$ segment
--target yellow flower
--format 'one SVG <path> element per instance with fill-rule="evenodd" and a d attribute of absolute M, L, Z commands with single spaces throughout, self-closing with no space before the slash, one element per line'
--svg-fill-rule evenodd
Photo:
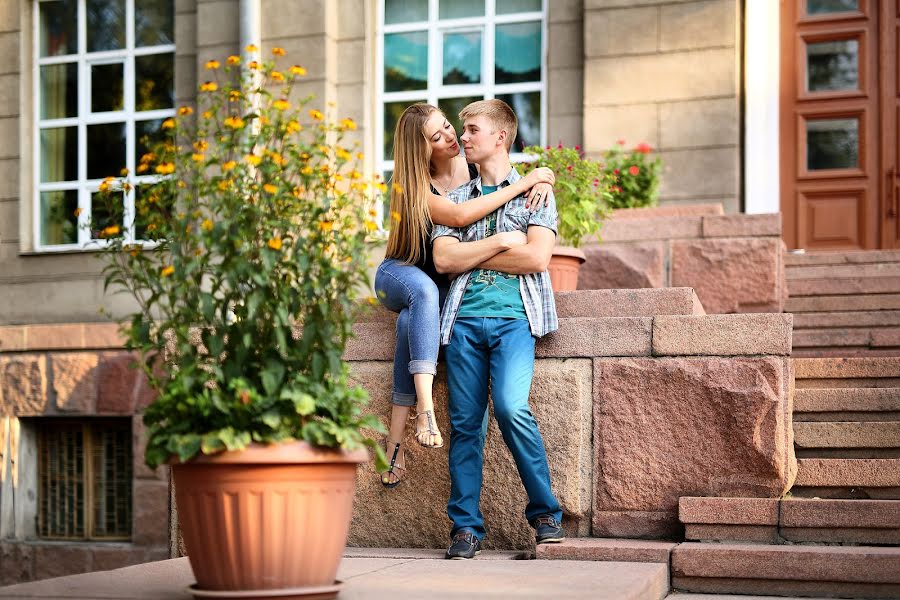
<path fill-rule="evenodd" d="M 202 222 L 201 226 L 201 230 L 202 229 L 205 231 L 211 231 L 213 228 L 213 223 L 210 219 L 206 219 Z"/>
<path fill-rule="evenodd" d="M 304 76 L 308 73 L 304 67 L 298 65 L 294 65 L 290 68 L 290 72 L 294 75 L 299 76 Z"/>
<path fill-rule="evenodd" d="M 396 222 L 399 223 L 402 219 L 402 218 L 399 212 L 395 211 L 391 211 L 391 219 Z"/>
<path fill-rule="evenodd" d="M 80 208 L 76 208 L 74 212 L 74 215 L 76 218 L 79 217 L 82 212 L 82 209 Z"/>
<path fill-rule="evenodd" d="M 272 107 L 278 110 L 283 111 L 290 109 L 290 103 L 286 100 L 280 99 L 276 100 L 272 103 Z"/>
<path fill-rule="evenodd" d="M 261 157 L 254 154 L 248 154 L 244 156 L 244 160 L 250 164 L 256 166 L 260 164 L 262 160 Z"/>
<path fill-rule="evenodd" d="M 196 162 L 201 162 L 205 159 L 205 155 L 202 153 L 192 153 L 192 160 Z"/>
<path fill-rule="evenodd" d="M 227 179 L 222 179 L 217 185 L 218 189 L 221 191 L 227 191 L 231 186 L 231 181 Z"/>
<path fill-rule="evenodd" d="M 346 161 L 352 158 L 350 153 L 346 150 L 340 147 L 335 150 L 335 154 L 337 158 L 341 159 Z"/>
<path fill-rule="evenodd" d="M 155 170 L 156 172 L 164 175 L 173 173 L 175 170 L 175 164 L 170 162 L 165 163 L 158 164 Z"/>
<path fill-rule="evenodd" d="M 205 152 L 208 148 L 209 145 L 207 141 L 203 140 L 197 140 L 193 145 L 195 149 L 199 152 Z"/>
<path fill-rule="evenodd" d="M 260 115 L 259 118 L 260 123 L 265 126 L 265 125 L 269 125 L 272 121 L 265 115 Z"/>
<path fill-rule="evenodd" d="M 162 122 L 161 127 L 163 129 L 171 129 L 175 127 L 175 123 L 174 119 L 170 118 L 168 118 Z"/>
<path fill-rule="evenodd" d="M 193 114 L 193 108 L 189 106 L 183 106 L 178 109 L 178 114 L 182 116 L 187 116 Z"/>
<path fill-rule="evenodd" d="M 297 186 L 293 188 L 292 193 L 295 197 L 300 198 L 304 191 L 304 189 L 302 186 Z"/>
<path fill-rule="evenodd" d="M 111 188 L 111 182 L 104 180 L 99 186 L 99 191 L 102 192 L 106 192 L 110 190 Z"/>
<path fill-rule="evenodd" d="M 130 256 L 134 258 L 135 257 L 137 257 L 140 252 L 140 251 L 139 247 L 135 247 L 129 251 Z"/>
<path fill-rule="evenodd" d="M 261 64 L 257 61 L 253 60 L 255 61 L 250 61 L 247 65 L 248 68 L 252 70 L 258 70 L 261 68 Z"/>
<path fill-rule="evenodd" d="M 375 185 L 379 192 L 384 193 L 387 191 L 387 186 L 383 183 L 379 183 Z"/>
<path fill-rule="evenodd" d="M 282 242 L 281 238 L 276 236 L 270 239 L 267 243 L 268 247 L 274 250 L 280 250 L 282 247 Z"/>
<path fill-rule="evenodd" d="M 242 129 L 245 125 L 244 120 L 239 117 L 230 117 L 225 118 L 223 122 L 225 126 L 229 127 L 233 129 Z"/>
<path fill-rule="evenodd" d="M 240 64 L 241 60 L 239 56 L 233 55 L 229 55 L 231 56 L 227 57 L 226 62 L 230 65 L 236 65 Z"/>
<path fill-rule="evenodd" d="M 305 175 L 309 175 L 312 174 L 312 168 L 309 166 L 304 166 L 301 170 L 301 174 Z"/>
<path fill-rule="evenodd" d="M 150 223 L 149 225 L 148 223 L 147 230 L 149 231 L 153 231 L 157 229 L 157 225 L 154 223 Z"/>
<path fill-rule="evenodd" d="M 352 130 L 357 130 L 357 124 L 353 120 L 349 118 L 345 118 L 340 121 L 340 125 L 343 129 Z"/>
<path fill-rule="evenodd" d="M 213 112 L 208 110 L 202 113 L 202 117 L 207 120 L 211 119 L 213 116 Z"/>
<path fill-rule="evenodd" d="M 177 187 L 181 189 L 185 189 L 187 186 L 186 182 L 179 180 L 176 185 L 177 185 Z"/>
<path fill-rule="evenodd" d="M 333 221 L 321 221 L 319 224 L 319 228 L 324 232 L 328 232 L 332 231 L 333 227 Z"/>
<path fill-rule="evenodd" d="M 325 120 L 324 119 L 324 114 L 318 110 L 312 108 L 309 112 L 309 116 L 313 119 L 319 121 Z"/>
<path fill-rule="evenodd" d="M 368 212 L 369 216 L 373 217 L 373 218 L 377 216 L 377 211 L 373 209 L 370 209 Z"/>
<path fill-rule="evenodd" d="M 274 47 L 271 49 L 271 53 L 275 56 L 285 56 L 286 52 L 283 48 L 279 47 Z"/>
<path fill-rule="evenodd" d="M 127 182 L 123 184 L 123 189 L 126 193 L 130 192 L 133 188 L 133 187 L 129 182 L 128 184 Z"/>
<path fill-rule="evenodd" d="M 302 130 L 302 126 L 295 120 L 290 120 L 285 126 L 288 133 L 293 133 L 298 132 Z"/>
<path fill-rule="evenodd" d="M 103 237 L 107 237 L 111 236 L 116 235 L 120 232 L 120 227 L 117 225 L 113 225 L 107 227 L 102 230 L 101 235 Z"/>
<path fill-rule="evenodd" d="M 214 92 L 218 89 L 218 85 L 214 82 L 208 81 L 202 84 L 201 84 L 199 88 L 201 92 Z"/>
<path fill-rule="evenodd" d="M 352 170 L 350 174 L 350 178 L 353 180 L 357 180 L 361 178 L 363 174 L 356 170 Z"/>
<path fill-rule="evenodd" d="M 269 74 L 272 80 L 281 82 L 285 81 L 285 77 L 282 72 L 277 71 L 273 71 Z"/>
<path fill-rule="evenodd" d="M 147 164 L 141 163 L 136 169 L 137 173 L 142 173 L 146 172 L 149 168 Z"/>
<path fill-rule="evenodd" d="M 273 184 L 269 183 L 263 185 L 263 190 L 270 194 L 275 194 L 278 190 L 277 186 Z"/>
<path fill-rule="evenodd" d="M 257 50 L 259 50 L 257 46 L 253 44 L 250 44 L 245 47 L 245 51 L 248 53 L 254 53 L 259 51 Z"/>
<path fill-rule="evenodd" d="M 156 158 L 155 154 L 151 153 L 147 153 L 143 155 L 142 156 L 140 160 L 141 163 L 148 163 L 156 159 Z"/>
<path fill-rule="evenodd" d="M 123 176 L 123 177 L 128 175 L 129 174 L 129 170 L 126 168 L 122 168 L 120 171 L 120 175 Z"/>
<path fill-rule="evenodd" d="M 241 99 L 242 95 L 242 93 L 238 90 L 232 90 L 230 91 L 229 92 L 229 100 L 232 101 L 237 101 Z"/>
<path fill-rule="evenodd" d="M 233 169 L 237 166 L 236 162 L 232 160 L 233 161 L 228 161 L 224 163 L 221 167 L 223 171 L 229 171 Z"/>
<path fill-rule="evenodd" d="M 364 154 L 361 152 L 357 152 L 355 156 L 357 160 L 363 160 L 364 158 Z"/>
<path fill-rule="evenodd" d="M 272 152 L 269 155 L 273 163 L 280 166 L 284 166 L 287 162 L 280 153 Z"/>
<path fill-rule="evenodd" d="M 168 265 L 161 269 L 160 274 L 163 278 L 169 276 L 173 274 L 175 270 L 174 266 L 170 265 Z"/>
<path fill-rule="evenodd" d="M 210 60 L 205 63 L 205 68 L 208 70 L 214 70 L 219 68 L 220 64 L 218 60 Z"/>
<path fill-rule="evenodd" d="M 377 229 L 377 224 L 373 221 L 369 220 L 365 220 L 364 224 L 367 230 L 371 232 Z"/>

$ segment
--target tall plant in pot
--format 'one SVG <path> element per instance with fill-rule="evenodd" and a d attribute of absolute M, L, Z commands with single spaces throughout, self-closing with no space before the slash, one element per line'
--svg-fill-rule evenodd
<path fill-rule="evenodd" d="M 579 146 L 568 147 L 561 144 L 554 146 L 532 146 L 525 148 L 524 152 L 534 157 L 533 161 L 523 166 L 526 173 L 536 167 L 550 167 L 556 175 L 554 191 L 559 218 L 558 229 L 558 240 L 548 269 L 554 291 L 569 291 L 577 289 L 578 273 L 580 266 L 586 259 L 579 247 L 584 239 L 591 236 L 599 236 L 604 221 L 608 215 L 611 198 L 611 177 L 604 173 L 602 163 L 585 158 Z"/>
<path fill-rule="evenodd" d="M 345 135 L 357 126 L 349 119 L 333 122 L 308 99 L 295 101 L 291 86 L 306 73 L 301 66 L 276 67 L 285 51 L 274 47 L 275 60 L 243 63 L 240 56 L 205 63 L 210 79 L 199 86 L 196 108 L 182 106 L 149 144 L 134 173 L 116 174 L 100 183 L 101 207 L 90 220 L 104 247 L 106 287 L 130 293 L 140 307 L 123 327 L 128 347 L 140 355 L 142 367 L 158 396 L 145 412 L 148 440 L 145 459 L 150 466 L 172 463 L 179 519 L 199 593 L 235 591 L 243 597 L 251 590 L 336 594 L 335 573 L 349 532 L 356 464 L 369 459 L 364 446 L 373 447 L 381 468 L 385 458 L 365 430 L 382 430 L 376 418 L 362 414 L 367 393 L 350 384 L 342 355 L 353 324 L 355 290 L 367 288 L 365 235 L 376 226 L 369 211 L 371 192 L 383 183 L 365 180 L 358 167 L 361 156 L 345 145 Z"/>

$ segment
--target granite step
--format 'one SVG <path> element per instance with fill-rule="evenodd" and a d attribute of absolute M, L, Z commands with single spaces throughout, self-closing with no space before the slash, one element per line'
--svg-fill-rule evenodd
<path fill-rule="evenodd" d="M 560 543 L 535 545 L 535 558 L 553 560 L 609 561 L 620 562 L 644 562 L 669 564 L 671 552 L 677 544 L 673 542 L 668 542 L 649 540 L 609 538 L 578 537 L 580 538 L 568 538 Z"/>
<path fill-rule="evenodd" d="M 838 449 L 885 448 L 900 449 L 900 422 L 794 422 L 793 427 L 795 447 L 799 449 Z"/>
<path fill-rule="evenodd" d="M 672 585 L 675 590 L 704 593 L 765 594 L 781 596 L 806 595 L 887 599 L 900 597 L 900 548 L 865 546 L 824 546 L 737 544 L 717 544 L 686 542 L 676 547 L 672 553 Z"/>
<path fill-rule="evenodd" d="M 897 356 L 900 352 L 897 348 L 844 347 L 831 348 L 829 347 L 805 347 L 792 352 L 792 357 L 797 358 L 835 358 L 858 357 L 880 357 Z"/>
<path fill-rule="evenodd" d="M 900 458 L 798 458 L 798 473 L 791 491 L 792 495 L 799 497 L 851 498 L 889 499 L 900 499 Z"/>
<path fill-rule="evenodd" d="M 864 250 L 862 251 L 830 252 L 798 253 L 786 252 L 784 256 L 785 264 L 787 268 L 820 265 L 866 264 L 879 263 L 900 262 L 900 250 L 886 250 L 874 251 Z"/>
<path fill-rule="evenodd" d="M 785 271 L 786 280 L 791 281 L 805 279 L 845 279 L 875 277 L 900 277 L 900 262 L 893 262 L 878 263 L 829 265 L 791 266 L 786 266 Z"/>
<path fill-rule="evenodd" d="M 880 327 L 900 326 L 900 311 L 880 310 L 874 311 L 803 312 L 794 314 L 794 330 L 857 327 Z"/>
<path fill-rule="evenodd" d="M 790 296 L 784 305 L 784 311 L 792 313 L 811 312 L 865 311 L 888 310 L 900 309 L 900 294 L 861 294 L 857 295 L 835 296 Z"/>
<path fill-rule="evenodd" d="M 794 397 L 794 422 L 810 420 L 811 415 L 823 413 L 827 416 L 836 417 L 844 413 L 852 413 L 856 414 L 865 413 L 873 415 L 880 413 L 895 413 L 900 412 L 900 388 L 810 388 L 796 389 Z M 855 419 L 832 418 L 829 420 L 840 421 L 853 420 Z M 867 418 L 858 420 L 874 420 L 874 418 Z"/>
<path fill-rule="evenodd" d="M 856 380 L 867 379 L 900 378 L 900 357 L 879 357 L 875 358 L 814 358 L 792 359 L 796 380 L 811 379 L 846 379 L 851 378 Z"/>
<path fill-rule="evenodd" d="M 826 347 L 834 349 L 841 348 L 890 348 L 900 346 L 900 328 L 824 328 L 794 329 L 792 333 L 792 344 L 795 349 L 806 348 Z"/>
<path fill-rule="evenodd" d="M 830 295 L 873 294 L 900 293 L 900 277 L 889 277 L 854 277 L 834 278 L 830 277 L 818 279 L 795 279 L 786 281 L 788 292 L 791 297 L 804 296 Z"/>

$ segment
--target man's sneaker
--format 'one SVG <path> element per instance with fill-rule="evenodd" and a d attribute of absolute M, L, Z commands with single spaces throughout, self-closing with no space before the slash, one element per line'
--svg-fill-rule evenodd
<path fill-rule="evenodd" d="M 565 539 L 565 533 L 558 521 L 552 515 L 543 515 L 538 517 L 531 523 L 536 531 L 536 544 L 560 542 Z"/>
<path fill-rule="evenodd" d="M 450 546 L 446 553 L 446 558 L 451 559 L 470 559 L 481 553 L 481 542 L 471 531 L 465 530 L 461 530 L 454 535 Z"/>

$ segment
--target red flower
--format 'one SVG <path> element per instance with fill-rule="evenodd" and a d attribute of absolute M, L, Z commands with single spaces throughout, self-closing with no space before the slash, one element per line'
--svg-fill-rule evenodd
<path fill-rule="evenodd" d="M 567 166 L 567 170 L 571 172 L 573 170 L 573 166 L 572 165 L 568 165 L 570 166 Z"/>
<path fill-rule="evenodd" d="M 635 165 L 633 165 L 629 167 L 629 173 L 633 176 L 637 176 L 639 172 L 639 167 Z"/>
<path fill-rule="evenodd" d="M 625 140 L 623 139 L 618 139 L 616 142 L 617 146 L 618 145 L 624 146 L 625 144 Z"/>
<path fill-rule="evenodd" d="M 652 148 L 649 144 L 645 143 L 642 142 L 635 147 L 635 151 L 645 154 L 649 154 L 652 150 Z"/>
<path fill-rule="evenodd" d="M 615 170 L 614 168 L 614 174 L 617 175 L 621 172 L 620 171 L 617 167 Z"/>

